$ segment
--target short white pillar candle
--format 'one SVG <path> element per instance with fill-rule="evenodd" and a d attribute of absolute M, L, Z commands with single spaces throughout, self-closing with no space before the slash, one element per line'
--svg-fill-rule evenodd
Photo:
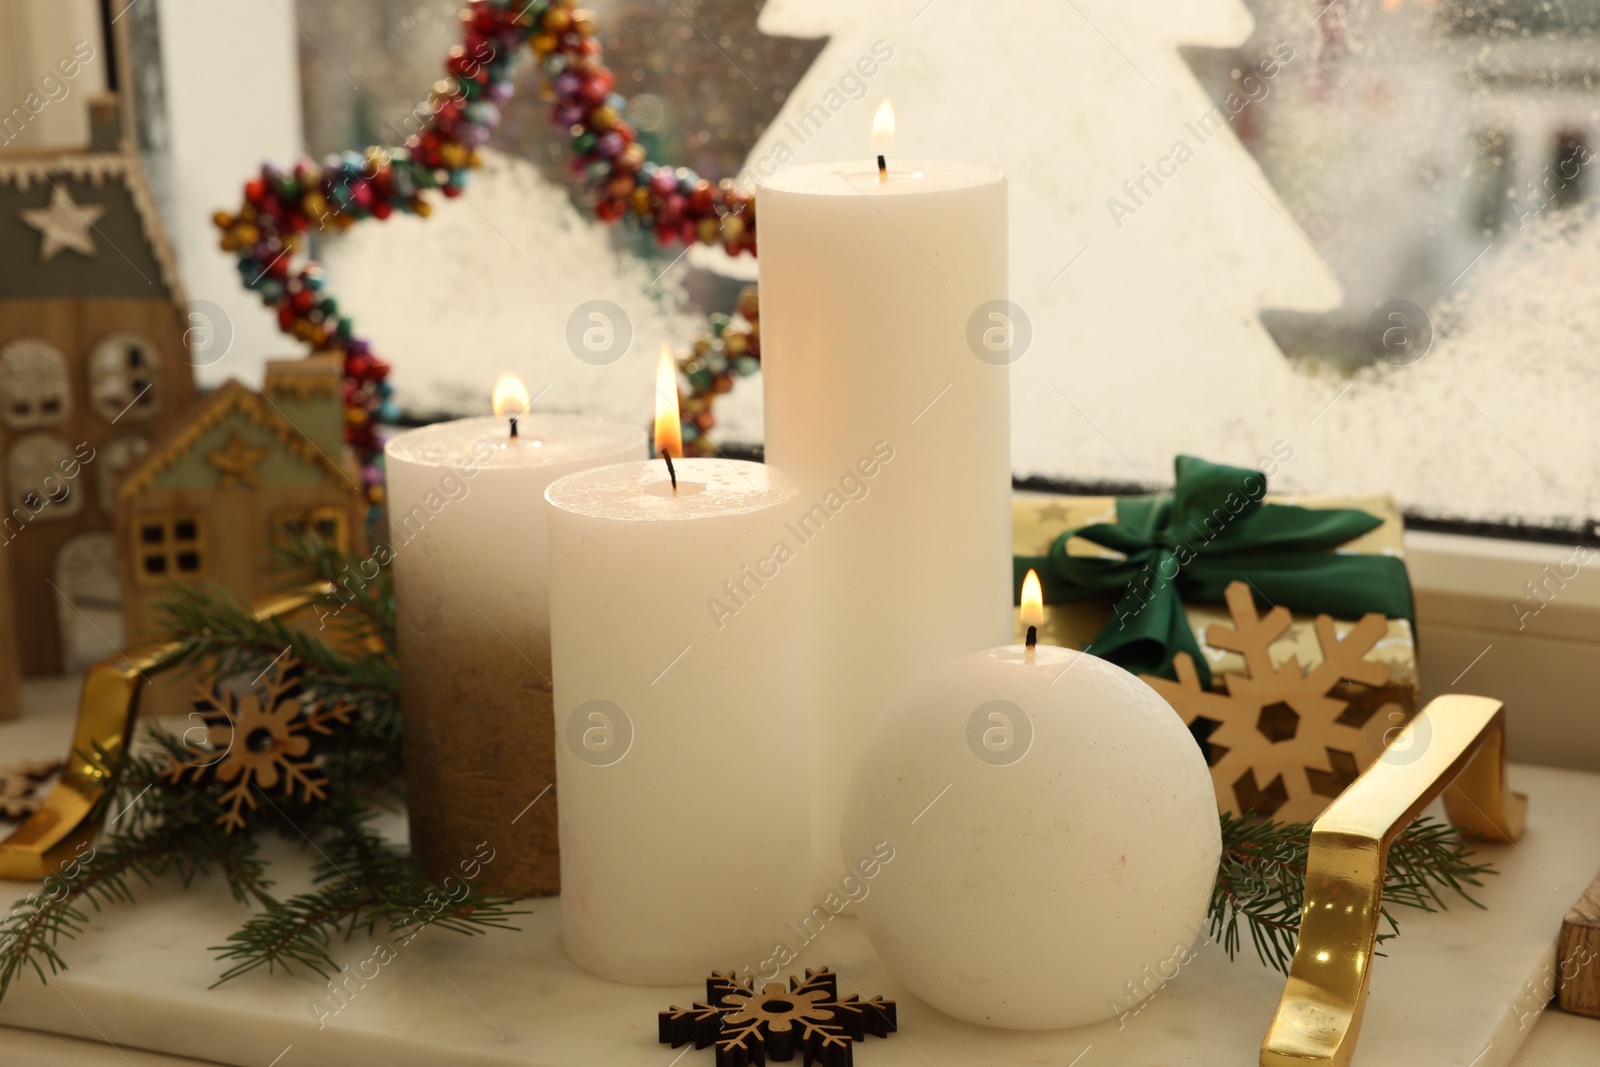
<path fill-rule="evenodd" d="M 618 465 L 569 476 L 550 486 L 553 645 L 561 831 L 563 944 L 573 961 L 603 978 L 635 984 L 681 984 L 703 979 L 711 969 L 754 966 L 784 936 L 784 924 L 808 913 L 809 817 L 806 786 L 807 728 L 797 695 L 792 606 L 798 581 L 781 570 L 790 553 L 776 550 L 800 494 L 782 473 L 758 463 L 680 458 L 675 492 L 662 461 Z M 741 610 L 731 617 L 710 609 L 731 584 L 743 590 Z"/>

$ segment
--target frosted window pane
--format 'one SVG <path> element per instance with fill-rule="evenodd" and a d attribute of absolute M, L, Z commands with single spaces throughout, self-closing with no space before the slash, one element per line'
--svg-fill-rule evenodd
<path fill-rule="evenodd" d="M 1273 483 L 1282 490 L 1392 491 L 1413 516 L 1578 529 L 1600 508 L 1595 282 L 1600 279 L 1591 159 L 1600 148 L 1600 102 L 1591 63 L 1600 4 L 1486 0 L 1057 2 L 914 0 L 713 0 L 675 5 L 609 0 L 594 5 L 622 88 L 647 95 L 635 116 L 664 158 L 715 178 L 780 157 L 802 163 L 862 155 L 877 99 L 894 97 L 907 156 L 991 161 L 1011 176 L 1012 297 L 1033 319 L 1034 348 L 1014 369 L 1014 473 L 1079 485 L 1165 487 L 1177 452 L 1246 464 L 1292 451 Z M 495 375 L 512 368 L 545 392 L 538 406 L 645 419 L 657 343 L 686 344 L 709 310 L 727 310 L 752 265 L 697 251 L 680 260 L 590 221 L 565 176 L 560 135 L 549 132 L 528 66 L 485 173 L 430 219 L 371 224 L 322 245 L 340 301 L 394 364 L 400 397 L 413 411 L 482 410 Z M 302 49 L 307 137 L 317 153 L 395 139 L 454 36 L 454 2 L 416 0 L 403 18 L 380 18 L 374 0 L 302 0 L 300 17 L 319 50 Z M 634 347 L 620 363 L 598 368 L 574 358 L 565 341 L 569 315 L 593 298 L 618 302 L 633 320 Z M 760 440 L 759 380 L 750 379 L 717 405 L 721 442 Z M 882 40 L 894 54 L 817 129 L 796 126 Z"/>

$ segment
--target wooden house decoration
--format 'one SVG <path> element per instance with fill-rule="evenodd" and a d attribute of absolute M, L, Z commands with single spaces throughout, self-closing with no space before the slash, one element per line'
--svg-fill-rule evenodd
<path fill-rule="evenodd" d="M 135 148 L 126 133 L 130 122 L 116 95 L 99 95 L 90 100 L 90 143 L 76 150 L 0 151 L 0 564 L 10 576 L 0 587 L 0 673 L 0 687 L 16 683 L 5 644 L 13 639 L 21 674 L 50 674 L 80 668 L 114 650 L 117 619 L 113 495 L 120 472 L 175 426 L 196 395 L 184 338 L 188 320 L 185 294 Z"/>
<path fill-rule="evenodd" d="M 275 538 L 308 530 L 348 549 L 360 549 L 365 502 L 359 480 L 344 460 L 341 366 L 338 356 L 316 355 L 309 358 L 269 361 L 262 392 L 232 380 L 205 396 L 169 437 L 159 442 L 126 473 L 117 492 L 117 537 L 125 630 L 131 642 L 159 637 L 157 604 L 169 596 L 171 581 L 218 585 L 243 601 L 280 588 L 282 579 L 272 571 L 268 544 Z"/>

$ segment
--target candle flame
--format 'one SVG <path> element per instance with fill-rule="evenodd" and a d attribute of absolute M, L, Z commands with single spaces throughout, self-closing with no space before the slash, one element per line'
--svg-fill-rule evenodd
<path fill-rule="evenodd" d="M 1030 568 L 1024 580 L 1021 593 L 1021 621 L 1024 626 L 1043 626 L 1043 605 L 1041 584 L 1036 572 Z"/>
<path fill-rule="evenodd" d="M 683 458 L 682 430 L 680 417 L 676 365 L 670 347 L 663 343 L 661 348 L 656 378 L 655 423 L 655 447 L 658 455 L 669 455 L 675 458 Z"/>
<path fill-rule="evenodd" d="M 886 156 L 893 148 L 895 132 L 895 121 L 893 108 L 889 99 L 884 97 L 877 109 L 872 126 L 871 144 L 873 153 Z"/>
<path fill-rule="evenodd" d="M 498 417 L 503 417 L 520 414 L 526 410 L 530 403 L 530 397 L 521 379 L 515 374 L 508 372 L 501 375 L 495 384 L 492 396 L 493 413 Z"/>

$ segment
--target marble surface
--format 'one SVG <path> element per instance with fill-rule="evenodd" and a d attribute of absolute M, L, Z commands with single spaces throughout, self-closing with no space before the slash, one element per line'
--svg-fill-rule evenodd
<path fill-rule="evenodd" d="M 65 952 L 72 968 L 47 988 L 25 977 L 0 1006 L 0 1024 L 44 1033 L 0 1029 L 0 1063 L 181 1064 L 134 1049 L 241 1067 L 322 1063 L 408 1065 L 671 1065 L 677 1053 L 655 1043 L 655 1011 L 699 995 L 693 987 L 654 989 L 612 985 L 577 970 L 560 951 L 558 901 L 531 901 L 520 932 L 473 939 L 426 929 L 365 981 L 349 977 L 342 1004 L 315 975 L 256 974 L 209 990 L 222 968 L 208 951 L 247 915 L 220 887 L 145 889 L 139 906 L 109 908 Z M 1377 963 L 1357 1062 L 1363 1067 L 1508 1067 L 1532 1030 L 1545 1000 L 1559 918 L 1600 866 L 1600 775 L 1514 766 L 1512 784 L 1533 796 L 1529 833 L 1518 845 L 1483 847 L 1501 872 L 1479 894 L 1487 911 L 1461 903 L 1442 915 L 1402 913 L 1404 933 Z M 889 977 L 852 919 L 840 917 L 800 953 L 796 966 L 830 966 L 844 975 L 843 990 L 899 999 L 902 1033 L 868 1043 L 862 1062 L 890 1067 L 929 1064 L 1181 1065 L 1252 1064 L 1281 987 L 1281 978 L 1249 957 L 1232 962 L 1210 945 L 1135 1016 L 1078 1030 L 1037 1033 L 999 1032 L 957 1022 L 916 1001 Z M 70 716 L 52 708 L 0 729 L 0 759 L 37 756 L 70 726 Z M 1540 1023 L 1541 1042 L 1554 1048 L 1549 1064 L 1596 1062 L 1597 1027 Z M 372 958 L 378 939 L 358 933 L 336 956 L 352 969 Z M 305 866 L 295 849 L 282 845 L 281 889 L 299 888 L 289 873 Z M 690 1052 L 681 1062 L 710 1064 L 710 1052 Z"/>

